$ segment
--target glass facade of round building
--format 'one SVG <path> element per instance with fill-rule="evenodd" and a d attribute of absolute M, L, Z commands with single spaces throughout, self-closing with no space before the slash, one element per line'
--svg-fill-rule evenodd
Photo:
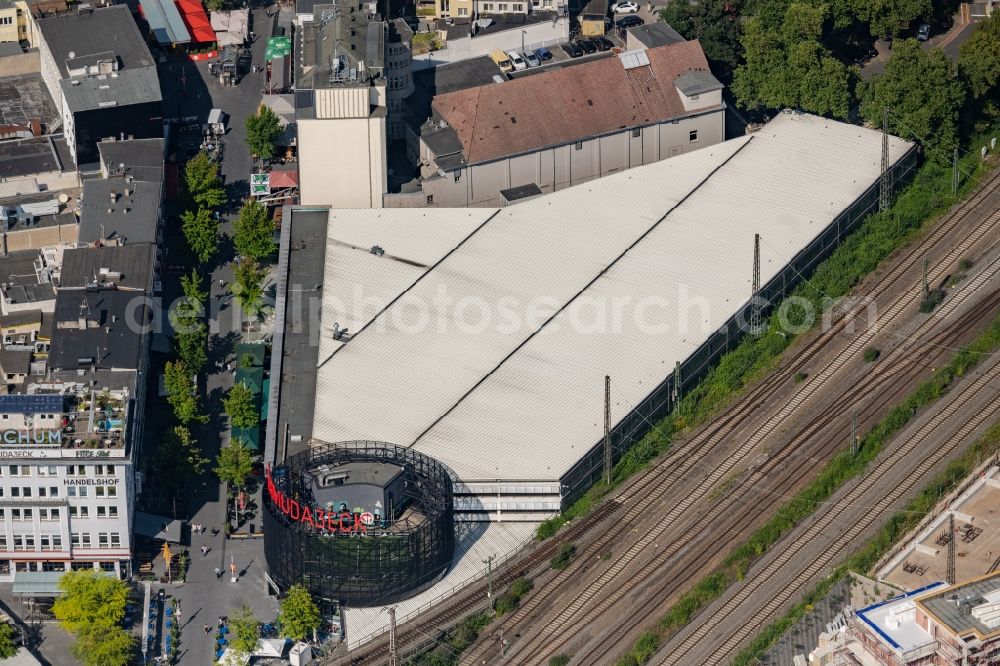
<path fill-rule="evenodd" d="M 283 590 L 296 583 L 302 583 L 323 606 L 370 606 L 396 602 L 426 589 L 444 574 L 451 563 L 455 542 L 451 475 L 441 463 L 410 449 L 380 442 L 319 443 L 289 459 L 286 464 L 267 470 L 264 504 L 265 555 L 270 578 Z"/>

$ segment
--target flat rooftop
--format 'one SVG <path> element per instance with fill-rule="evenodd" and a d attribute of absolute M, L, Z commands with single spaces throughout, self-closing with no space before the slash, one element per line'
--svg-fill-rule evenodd
<path fill-rule="evenodd" d="M 787 112 L 756 133 L 651 165 L 643 166 L 505 208 L 332 210 L 328 219 L 312 437 L 327 442 L 368 438 L 411 446 L 449 466 L 462 481 L 557 480 L 603 439 L 604 375 L 612 376 L 611 423 L 619 423 L 663 381 L 678 361 L 684 361 L 750 300 L 753 234 L 761 234 L 761 279 L 764 284 L 880 179 L 881 133 L 809 115 Z M 649 305 L 611 321 L 606 308 L 618 302 Z M 895 164 L 913 144 L 891 137 L 890 158 Z M 663 300 L 698 300 L 698 306 L 669 306 Z M 334 322 L 350 334 L 333 338 Z"/>
<path fill-rule="evenodd" d="M 905 652 L 916 649 L 934 642 L 934 638 L 916 622 L 916 603 L 914 599 L 925 592 L 942 587 L 944 583 L 937 582 L 931 585 L 867 607 L 857 611 L 857 617 L 872 630 L 885 645 L 896 651 Z"/>
<path fill-rule="evenodd" d="M 956 580 L 972 579 L 1000 566 L 1000 515 L 997 508 L 1000 504 L 1000 470 L 991 467 L 981 479 L 942 511 L 931 524 L 917 535 L 905 546 L 903 551 L 878 572 L 878 578 L 902 589 L 913 590 L 931 582 L 947 579 L 948 534 L 949 516 L 955 510 L 956 544 Z"/>
<path fill-rule="evenodd" d="M 0 125 L 27 125 L 33 120 L 37 120 L 47 127 L 51 126 L 59 116 L 58 111 L 39 73 L 23 75 L 0 77 Z"/>
<path fill-rule="evenodd" d="M 20 178 L 57 171 L 73 171 L 75 167 L 63 136 L 40 137 L 4 142 L 0 143 L 0 176 L 7 180 Z"/>
<path fill-rule="evenodd" d="M 951 630 L 956 636 L 967 637 L 973 635 L 980 640 L 1000 636 L 1000 627 L 997 623 L 997 618 L 1000 613 L 1000 571 L 945 588 L 936 589 L 933 594 L 920 596 L 916 603 L 925 611 Z M 983 620 L 988 617 L 992 626 L 985 624 Z"/>

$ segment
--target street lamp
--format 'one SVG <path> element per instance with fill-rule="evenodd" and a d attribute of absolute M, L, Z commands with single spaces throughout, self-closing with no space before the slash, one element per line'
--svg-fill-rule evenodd
<path fill-rule="evenodd" d="M 522 30 L 521 32 L 522 50 L 521 48 L 522 57 L 524 56 L 525 52 L 525 42 L 526 30 Z"/>

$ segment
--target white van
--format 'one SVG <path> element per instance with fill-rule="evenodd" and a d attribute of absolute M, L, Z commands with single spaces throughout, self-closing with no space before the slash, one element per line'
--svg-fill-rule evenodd
<path fill-rule="evenodd" d="M 511 50 L 506 52 L 508 56 L 516 71 L 519 71 L 527 69 L 527 65 L 521 55 L 514 50 Z"/>

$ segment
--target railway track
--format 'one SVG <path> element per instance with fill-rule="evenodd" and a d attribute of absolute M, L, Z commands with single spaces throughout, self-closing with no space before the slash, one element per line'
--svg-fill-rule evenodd
<path fill-rule="evenodd" d="M 747 418 L 771 395 L 816 356 L 828 343 L 845 330 L 864 309 L 864 305 L 835 311 L 831 328 L 809 339 L 791 360 L 751 387 L 736 401 L 647 470 L 628 483 L 620 492 L 588 516 L 577 520 L 556 537 L 540 544 L 525 556 L 497 573 L 495 580 L 498 587 L 507 585 L 520 575 L 541 567 L 551 558 L 560 544 L 573 542 L 609 517 L 624 512 L 625 516 L 617 516 L 614 525 L 598 540 L 601 545 L 589 547 L 585 554 L 604 553 L 608 543 L 620 541 L 630 522 L 674 487 L 675 483 L 700 473 L 712 464 L 700 458 L 721 440 L 734 427 Z M 968 199 L 945 216 L 928 234 L 895 257 L 893 268 L 879 279 L 869 295 L 873 299 L 896 288 L 920 258 L 934 252 L 987 198 L 1000 183 L 1000 170 L 986 180 Z M 482 606 L 484 582 L 470 586 L 447 605 L 426 614 L 419 620 L 402 625 L 396 633 L 399 645 L 411 644 L 441 633 L 442 629 Z M 575 566 L 559 573 L 554 581 L 531 595 L 525 605 L 502 623 L 509 627 L 522 620 L 552 595 L 552 591 L 574 574 Z M 339 660 L 343 664 L 382 664 L 388 660 L 388 645 L 383 641 Z M 962 245 L 948 253 L 949 262 L 962 255 L 971 244 L 967 238 Z M 481 645 L 471 656 L 482 659 L 487 650 Z M 994 227 L 983 223 L 977 240 Z M 463 663 L 481 663 L 467 658 Z M 947 265 L 939 259 L 935 266 Z"/>
<path fill-rule="evenodd" d="M 705 616 L 705 621 L 678 644 L 669 648 L 669 654 L 657 663 L 665 665 L 699 663 L 708 666 L 725 663 L 752 637 L 824 570 L 855 547 L 860 536 L 885 518 L 885 513 L 924 480 L 929 472 L 967 441 L 970 434 L 1000 415 L 1000 403 L 994 399 L 929 454 L 899 482 L 895 481 L 894 473 L 953 417 L 966 404 L 978 396 L 999 393 L 994 382 L 1000 378 L 1000 355 L 994 355 L 991 366 L 963 389 L 939 412 L 925 422 L 904 442 L 878 461 L 874 469 L 831 506 L 806 529 L 786 543 L 779 544 L 780 553 L 724 603 Z M 736 629 L 722 643 L 714 642 L 708 655 L 696 651 L 705 646 L 710 633 L 719 626 L 715 618 L 732 618 L 737 608 L 747 603 L 765 587 L 770 600 L 752 614 L 752 620 L 736 623 Z M 819 538 L 849 520 L 850 525 L 834 546 L 826 549 L 798 572 L 792 580 L 771 585 L 787 567 L 794 567 L 801 563 L 796 561 L 802 552 Z M 891 488 L 873 505 L 858 511 L 870 489 L 890 484 Z"/>
<path fill-rule="evenodd" d="M 775 431 L 847 363 L 854 359 L 874 334 L 870 331 L 854 338 L 845 350 L 828 364 L 788 403 L 734 453 L 723 459 L 713 458 L 708 464 L 715 464 L 703 481 L 672 506 L 657 526 L 627 548 L 612 566 L 555 615 L 549 614 L 542 630 L 514 653 L 531 655 L 532 663 L 557 652 L 574 634 L 569 629 L 602 612 L 629 593 L 630 586 L 618 584 L 617 578 L 699 502 L 705 499 L 726 478 L 747 461 L 760 444 Z M 612 544 L 619 545 L 621 537 L 630 527 L 630 521 L 662 499 L 680 482 L 695 476 L 708 447 L 714 446 L 734 421 L 760 405 L 760 391 L 770 391 L 807 363 L 830 338 L 840 332 L 851 318 L 841 317 L 831 331 L 814 339 L 792 363 L 754 389 L 741 403 L 741 408 L 732 410 L 714 427 L 707 429 L 679 447 L 639 483 L 633 484 L 615 499 L 629 507 L 619 529 L 610 531 L 591 544 L 578 559 L 586 563 L 606 551 Z M 996 228 L 1000 219 L 1000 211 L 994 211 L 975 231 L 937 260 L 929 277 L 933 281 L 940 279 L 958 258 Z M 514 626 L 548 600 L 561 583 L 578 573 L 574 566 L 559 574 L 553 582 L 532 596 L 524 606 L 504 623 L 505 629 Z M 891 290 L 929 247 L 917 246 L 883 278 L 878 294 Z M 658 553 L 652 562 L 630 578 L 648 583 L 649 577 L 656 568 L 690 545 L 690 540 L 680 540 Z M 841 399 L 793 440 L 799 444 L 843 413 L 845 399 Z M 885 325 L 918 298 L 910 289 L 879 312 L 878 327 Z M 986 195 L 972 199 L 972 208 L 960 210 L 927 238 L 935 247 Z M 857 387 L 850 400 L 862 398 L 885 388 L 870 378 L 866 385 Z M 717 519 L 732 508 L 733 502 L 718 504 L 708 516 L 698 518 L 700 523 Z M 482 645 L 462 662 L 466 664 L 480 663 L 490 650 Z M 877 375 L 880 380 L 898 376 L 920 359 L 913 359 L 910 364 L 902 364 L 893 372 Z M 907 345 L 900 345 L 885 361 L 886 366 L 898 361 Z M 939 312 L 946 314 L 963 302 L 958 299 L 949 299 Z M 924 330 L 936 319 L 927 318 L 917 332 Z M 595 598 L 602 599 L 596 607 L 588 607 Z M 764 473 L 759 470 L 752 479 L 759 479 Z"/>
<path fill-rule="evenodd" d="M 627 613 L 613 614 L 606 612 L 634 591 L 632 587 L 616 580 L 627 566 L 609 568 L 595 581 L 588 584 L 584 593 L 556 618 L 566 626 L 577 617 L 621 617 L 623 630 L 632 624 L 635 617 L 653 617 L 665 600 L 695 579 L 706 561 L 717 555 L 724 555 L 732 547 L 728 541 L 711 538 L 701 527 L 711 523 L 714 535 L 736 534 L 747 525 L 753 524 L 770 510 L 771 502 L 755 502 L 736 493 L 734 488 L 721 500 L 713 504 L 706 515 L 687 515 L 683 523 L 674 525 L 678 537 L 666 547 L 655 551 L 655 555 L 638 569 L 628 573 L 630 579 L 642 582 L 646 600 L 629 603 Z M 844 438 L 839 429 L 829 427 L 835 419 L 841 418 L 858 393 L 852 392 L 844 395 L 796 433 L 756 471 L 740 485 L 753 489 L 772 473 L 786 471 L 786 476 L 771 493 L 780 496 L 791 493 L 814 473 L 813 466 L 789 464 L 819 431 L 829 436 L 818 446 L 806 452 L 813 460 L 823 460 L 843 446 Z M 927 367 L 931 361 L 922 352 L 929 346 L 951 346 L 971 324 L 993 313 L 1000 305 L 1000 290 L 944 330 L 911 348 L 912 357 L 906 362 L 911 370 Z M 879 395 L 879 400 L 868 405 L 870 412 L 891 406 L 894 397 L 909 380 L 910 374 L 901 371 L 878 376 L 879 382 L 871 374 L 855 387 L 864 396 Z M 517 652 L 533 655 L 529 663 L 543 663 L 547 657 L 558 653 L 573 637 L 573 632 L 553 627 L 553 620 L 547 620 L 543 631 Z M 589 652 L 577 654 L 576 664 L 600 664 L 624 646 L 609 641 L 593 646 Z M 656 533 L 651 539 L 644 538 L 628 549 L 623 558 L 628 557 L 630 563 L 653 543 L 669 537 L 659 524 L 650 534 Z M 595 598 L 594 588 L 604 591 L 598 603 L 588 606 L 586 602 Z M 702 497 L 707 497 L 713 487 L 705 485 L 697 493 Z M 1000 262 L 996 262 L 992 275 L 993 280 L 1000 276 Z"/>

